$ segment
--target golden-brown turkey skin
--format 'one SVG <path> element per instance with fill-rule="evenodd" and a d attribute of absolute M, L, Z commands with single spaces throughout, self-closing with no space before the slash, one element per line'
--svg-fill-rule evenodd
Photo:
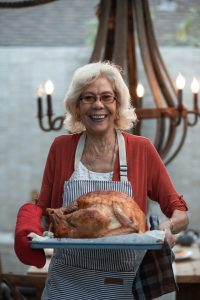
<path fill-rule="evenodd" d="M 145 232 L 146 219 L 144 214 L 135 201 L 125 193 L 113 191 L 94 191 L 86 194 L 80 197 L 70 205 L 62 208 L 55 209 L 47 208 L 47 213 L 50 219 L 50 228 L 53 232 L 55 237 L 86 238 L 92 238 L 115 235 L 125 234 L 133 232 Z"/>

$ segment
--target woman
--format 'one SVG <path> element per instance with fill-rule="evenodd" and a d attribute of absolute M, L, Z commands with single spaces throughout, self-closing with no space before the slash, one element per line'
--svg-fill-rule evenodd
<path fill-rule="evenodd" d="M 27 234 L 31 231 L 41 234 L 40 220 L 43 212 L 48 207 L 56 208 L 67 205 L 84 193 L 96 190 L 114 190 L 126 192 L 129 196 L 133 197 L 145 214 L 147 213 L 147 197 L 158 202 L 162 211 L 168 217 L 159 226 L 161 230 L 166 230 L 166 240 L 172 248 L 175 241 L 174 234 L 185 229 L 188 223 L 187 208 L 185 201 L 176 191 L 170 179 L 166 169 L 155 149 L 147 138 L 132 135 L 124 132 L 136 124 L 137 120 L 134 110 L 131 106 L 129 91 L 123 79 L 119 68 L 109 63 L 96 62 L 86 65 L 80 68 L 75 72 L 65 98 L 66 115 L 65 122 L 66 128 L 73 134 L 60 136 L 55 139 L 50 149 L 47 160 L 40 194 L 37 206 L 25 205 L 19 210 L 16 228 L 15 251 L 23 263 L 34 264 L 40 267 L 44 264 L 45 258 L 42 250 L 31 250 L 27 244 Z M 133 299 L 132 292 L 132 284 L 134 276 L 134 251 L 130 250 L 88 250 L 56 250 L 51 261 L 48 278 L 42 299 Z M 106 276 L 116 277 L 120 275 L 125 282 L 124 286 L 116 285 L 106 285 L 102 282 Z M 29 216 L 29 226 L 22 221 Z M 29 254 L 29 258 L 25 257 L 25 250 Z M 34 221 L 30 221 L 30 215 Z"/>

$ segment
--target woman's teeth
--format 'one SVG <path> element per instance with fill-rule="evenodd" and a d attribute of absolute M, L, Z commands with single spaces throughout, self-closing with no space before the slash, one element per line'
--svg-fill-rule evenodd
<path fill-rule="evenodd" d="M 106 115 L 93 115 L 90 117 L 94 120 L 100 120 L 106 118 Z"/>

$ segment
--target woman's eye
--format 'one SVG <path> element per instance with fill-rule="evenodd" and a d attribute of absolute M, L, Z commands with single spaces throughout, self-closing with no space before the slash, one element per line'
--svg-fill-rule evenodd
<path fill-rule="evenodd" d="M 85 100 L 89 101 L 93 101 L 94 99 L 94 97 L 92 96 L 88 96 L 90 95 L 86 96 L 85 97 L 84 96 Z"/>
<path fill-rule="evenodd" d="M 103 100 L 106 100 L 112 98 L 112 96 L 110 95 L 104 95 L 102 96 Z"/>
<path fill-rule="evenodd" d="M 110 95 L 102 95 L 101 97 L 102 101 L 106 102 L 110 102 L 113 101 L 114 96 Z"/>

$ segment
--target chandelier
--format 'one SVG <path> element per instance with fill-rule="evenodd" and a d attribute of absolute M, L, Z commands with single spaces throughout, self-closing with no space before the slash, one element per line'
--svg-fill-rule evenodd
<path fill-rule="evenodd" d="M 139 122 L 133 133 L 138 135 L 142 135 L 142 125 L 145 120 L 155 120 L 155 126 L 153 142 L 162 159 L 166 165 L 174 159 L 183 147 L 189 127 L 195 126 L 198 120 L 200 113 L 198 102 L 199 82 L 194 78 L 191 85 L 193 96 L 193 107 L 189 110 L 183 103 L 183 91 L 185 84 L 185 79 L 180 73 L 176 80 L 176 84 L 173 82 L 168 72 L 161 55 L 156 40 L 149 8 L 148 0 L 100 0 L 97 11 L 99 23 L 96 39 L 92 54 L 89 62 L 103 61 L 108 60 L 122 67 L 124 71 L 124 78 L 127 82 L 130 92 L 133 106 L 135 107 Z M 38 111 L 37 115 L 40 128 L 44 131 L 56 131 L 61 129 L 63 125 L 64 116 L 53 117 L 52 103 L 53 83 L 49 81 L 45 85 L 45 89 L 47 105 L 47 110 L 45 115 L 43 111 L 43 101 L 42 96 L 44 92 L 42 87 L 38 87 Z M 146 77 L 151 95 L 151 107 L 145 107 L 144 99 L 144 88 L 138 77 L 137 47 L 139 49 Z M 28 0 L 26 1 L 15 1 L 16 5 L 23 2 L 25 6 L 42 4 L 59 0 Z M 177 135 L 180 137 L 177 143 Z M 44 116 L 48 117 L 44 121 Z M 0 3 L 0 9 L 2 4 Z"/>
<path fill-rule="evenodd" d="M 177 155 L 184 144 L 187 133 L 188 127 L 196 125 L 200 114 L 198 103 L 198 99 L 199 85 L 198 80 L 194 78 L 191 85 L 193 96 L 193 108 L 189 109 L 183 104 L 183 89 L 185 85 L 185 79 L 180 73 L 176 80 L 176 86 L 170 77 L 162 58 L 156 41 L 148 3 L 148 0 L 101 0 L 97 12 L 99 23 L 96 39 L 90 62 L 109 60 L 122 67 L 129 87 L 133 106 L 135 107 L 139 122 L 133 134 L 141 135 L 143 120 L 154 120 L 156 123 L 154 137 L 154 144 L 158 152 L 166 165 L 172 161 Z M 41 87 L 38 92 L 38 117 L 40 128 L 45 131 L 58 130 L 62 128 L 64 116 L 53 118 L 53 114 L 51 100 L 51 94 L 46 86 L 47 98 L 47 109 L 48 127 L 44 128 L 43 121 Z M 144 95 L 144 89 L 138 78 L 138 70 L 136 55 L 136 44 L 138 43 L 143 64 L 152 97 L 153 107 L 149 108 L 145 107 L 143 99 Z M 178 144 L 176 140 L 177 130 L 178 126 L 180 136 Z M 175 149 L 171 148 L 175 145 Z"/>

